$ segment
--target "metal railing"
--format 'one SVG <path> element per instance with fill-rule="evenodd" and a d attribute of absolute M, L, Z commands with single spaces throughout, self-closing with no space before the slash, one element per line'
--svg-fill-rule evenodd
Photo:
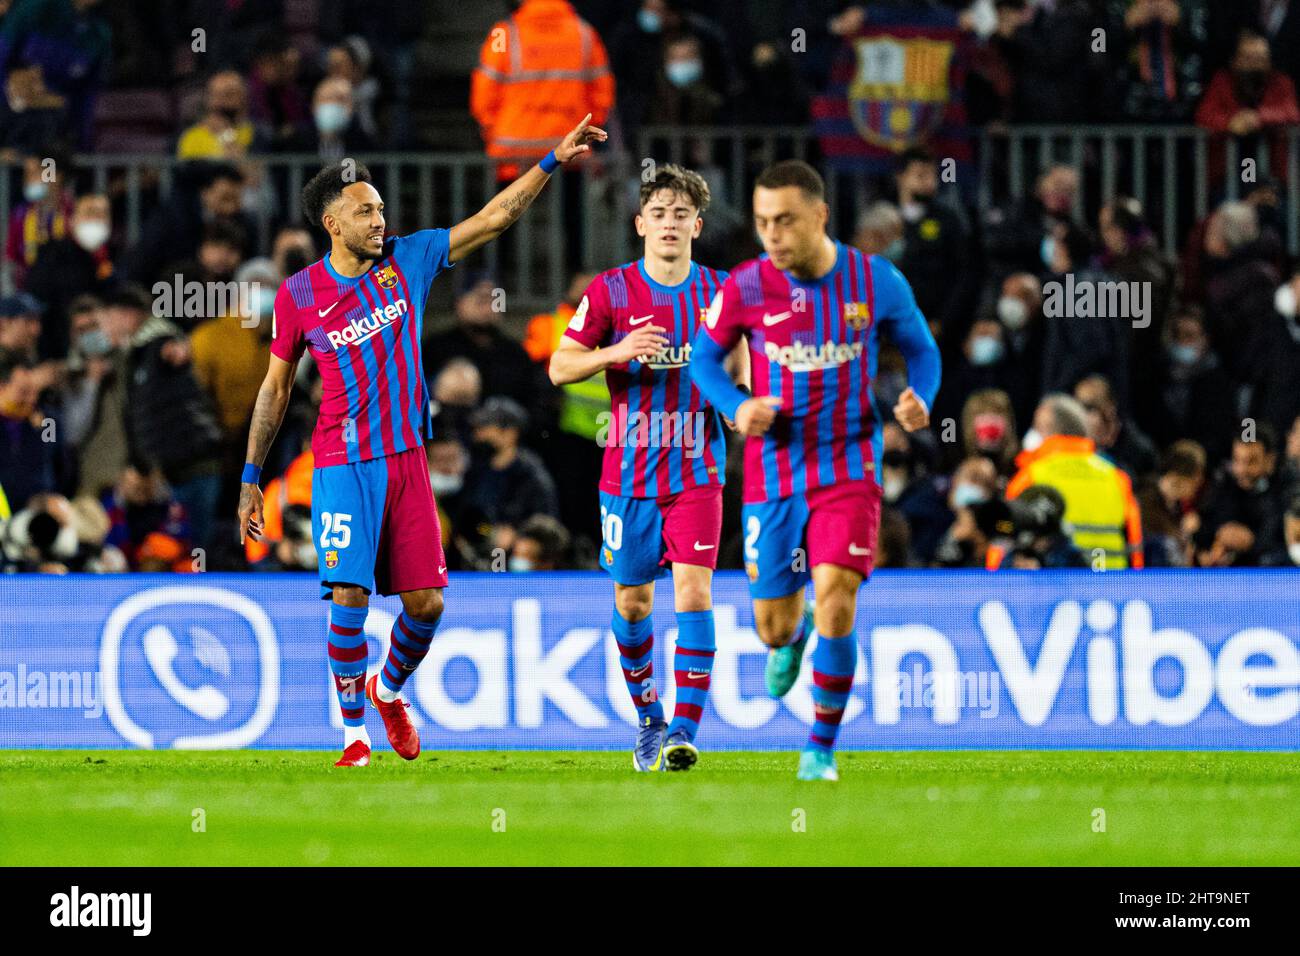
<path fill-rule="evenodd" d="M 859 210 L 885 187 L 886 175 L 847 171 L 822 164 L 816 137 L 805 127 L 645 127 L 638 132 L 631 155 L 607 154 L 566 176 L 579 176 L 580 182 L 552 183 L 537 203 L 499 242 L 491 243 L 461 268 L 490 271 L 513 298 L 510 310 L 550 307 L 561 298 L 573 271 L 603 269 L 635 257 L 640 250 L 631 229 L 637 186 L 647 160 L 680 162 L 705 170 L 715 190 L 715 214 L 745 224 L 753 181 L 762 169 L 778 159 L 801 158 L 824 166 L 833 234 L 848 239 Z M 1247 187 L 1242 161 L 1252 159 L 1256 179 L 1273 173 L 1280 183 L 1286 247 L 1291 256 L 1300 256 L 1300 129 L 1285 130 L 1285 169 L 1275 171 L 1267 143 L 1248 156 L 1235 140 L 1217 141 L 1198 127 L 1122 126 L 1026 126 L 977 134 L 974 166 L 959 171 L 956 187 L 964 202 L 982 210 L 1030 194 L 1041 171 L 1054 162 L 1067 162 L 1081 171 L 1075 215 L 1094 224 L 1098 207 L 1118 194 L 1139 199 L 1167 255 L 1175 255 L 1184 236 L 1216 200 L 1237 198 Z M 390 231 L 400 233 L 436 225 L 450 226 L 476 212 L 499 188 L 496 162 L 480 154 L 379 153 L 362 157 L 373 173 L 386 202 Z M 121 219 L 119 239 L 135 243 L 151 212 L 180 186 L 180 162 L 171 156 L 85 154 L 74 158 L 95 189 L 109 194 Z M 258 156 L 242 164 L 257 187 L 251 191 L 259 249 L 267 249 L 276 225 L 303 222 L 298 202 L 302 186 L 323 164 L 314 153 Z M 13 205 L 13 166 L 0 165 L 0 221 L 7 225 Z M 580 189 L 577 202 L 565 190 Z"/>

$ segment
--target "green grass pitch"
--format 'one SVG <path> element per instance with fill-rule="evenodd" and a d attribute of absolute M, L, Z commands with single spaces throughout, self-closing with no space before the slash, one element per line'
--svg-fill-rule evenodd
<path fill-rule="evenodd" d="M 335 770 L 331 753 L 262 751 L 224 752 L 0 751 L 0 865 L 508 865 L 520 864 L 905 865 L 1297 865 L 1300 853 L 1300 754 L 1145 752 L 861 752 L 840 754 L 840 784 L 799 783 L 793 778 L 797 755 L 788 753 L 707 753 L 689 774 L 636 775 L 625 752 L 429 752 L 409 764 L 384 751 L 368 769 Z"/>

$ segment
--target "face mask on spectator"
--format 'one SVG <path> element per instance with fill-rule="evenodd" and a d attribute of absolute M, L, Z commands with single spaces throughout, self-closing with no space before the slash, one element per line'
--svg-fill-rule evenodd
<path fill-rule="evenodd" d="M 1190 366 L 1196 364 L 1202 355 L 1198 346 L 1187 344 L 1172 344 L 1169 349 L 1169 353 L 1173 362 L 1181 366 Z"/>
<path fill-rule="evenodd" d="M 535 570 L 533 563 L 529 560 L 525 558 L 517 556 L 511 556 L 508 561 L 508 570 L 512 572 L 530 572 Z"/>
<path fill-rule="evenodd" d="M 456 474 L 450 475 L 430 471 L 431 488 L 436 496 L 447 496 L 457 494 L 463 487 L 463 476 Z"/>
<path fill-rule="evenodd" d="M 685 88 L 700 80 L 703 72 L 702 62 L 698 60 L 685 60 L 666 63 L 665 70 L 669 80 L 675 87 Z"/>
<path fill-rule="evenodd" d="M 1293 564 L 1300 565 L 1300 542 L 1289 545 L 1287 549 L 1289 557 Z"/>
<path fill-rule="evenodd" d="M 905 242 L 901 237 L 890 242 L 886 248 L 882 251 L 882 255 L 892 263 L 896 263 L 900 261 L 905 252 L 906 246 Z"/>
<path fill-rule="evenodd" d="M 638 11 L 637 18 L 640 28 L 647 33 L 658 33 L 662 27 L 662 23 L 660 15 L 652 11 L 642 9 Z"/>
<path fill-rule="evenodd" d="M 904 220 L 910 223 L 918 222 L 926 214 L 927 204 L 923 202 L 910 201 L 903 204 L 900 208 L 900 213 Z"/>
<path fill-rule="evenodd" d="M 1298 305 L 1296 293 L 1293 285 L 1288 282 L 1277 289 L 1275 294 L 1274 303 L 1275 308 L 1278 313 L 1289 319 L 1297 318 Z"/>
<path fill-rule="evenodd" d="M 1043 436 L 1036 429 L 1032 428 L 1024 435 L 1022 442 L 1022 448 L 1031 452 L 1041 446 L 1043 442 Z"/>
<path fill-rule="evenodd" d="M 110 226 L 104 220 L 80 220 L 73 226 L 73 237 L 77 244 L 88 252 L 93 253 L 99 250 L 108 240 L 110 233 Z"/>
<path fill-rule="evenodd" d="M 23 189 L 23 194 L 26 201 L 30 203 L 35 203 L 43 200 L 48 196 L 49 188 L 47 182 L 37 181 L 25 183 Z"/>
<path fill-rule="evenodd" d="M 315 107 L 314 112 L 315 123 L 320 133 L 329 135 L 339 133 L 347 128 L 351 118 L 350 112 L 346 106 L 336 103 L 321 103 Z"/>
<path fill-rule="evenodd" d="M 982 413 L 975 416 L 973 422 L 974 439 L 976 447 L 984 451 L 994 451 L 1001 447 L 1008 429 L 1008 424 L 1005 418 L 995 413 Z"/>
<path fill-rule="evenodd" d="M 971 344 L 971 360 L 974 365 L 982 367 L 997 363 L 1003 356 L 1004 349 L 1001 341 L 993 336 L 984 335 L 975 337 Z"/>
<path fill-rule="evenodd" d="M 960 482 L 954 487 L 952 499 L 955 507 L 968 507 L 988 501 L 988 495 L 982 487 L 966 482 Z"/>
<path fill-rule="evenodd" d="M 1051 236 L 1045 236 L 1040 247 L 1040 257 L 1045 267 L 1050 271 L 1055 271 L 1055 238 Z"/>
<path fill-rule="evenodd" d="M 999 319 L 1005 327 L 1012 331 L 1017 331 L 1025 327 L 1029 318 L 1029 308 L 1022 300 L 1012 296 L 1002 296 L 999 300 L 997 306 L 997 314 Z"/>
<path fill-rule="evenodd" d="M 93 329 L 77 338 L 77 348 L 84 357 L 101 357 L 108 354 L 112 347 L 107 335 L 100 329 Z"/>

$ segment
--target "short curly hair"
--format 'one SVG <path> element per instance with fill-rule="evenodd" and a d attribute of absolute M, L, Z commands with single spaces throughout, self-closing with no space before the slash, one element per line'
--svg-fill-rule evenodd
<path fill-rule="evenodd" d="M 341 194 L 346 187 L 358 182 L 373 183 L 371 173 L 365 165 L 352 159 L 345 159 L 322 169 L 304 186 L 301 196 L 302 210 L 309 223 L 317 227 L 322 227 L 322 220 L 326 210 Z"/>

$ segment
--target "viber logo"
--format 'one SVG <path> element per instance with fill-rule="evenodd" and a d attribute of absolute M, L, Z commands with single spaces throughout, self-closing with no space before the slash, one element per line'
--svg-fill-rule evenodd
<path fill-rule="evenodd" d="M 103 706 L 114 729 L 133 746 L 149 749 L 165 745 L 177 749 L 232 749 L 251 745 L 266 731 L 278 706 L 280 661 L 277 636 L 271 620 L 257 603 L 239 594 L 219 588 L 176 586 L 150 589 L 128 597 L 112 611 L 104 627 L 100 651 Z"/>

